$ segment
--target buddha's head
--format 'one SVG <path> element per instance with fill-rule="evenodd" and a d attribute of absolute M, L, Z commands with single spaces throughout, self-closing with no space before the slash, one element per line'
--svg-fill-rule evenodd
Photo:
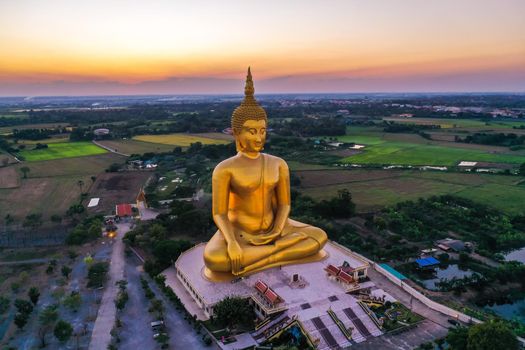
<path fill-rule="evenodd" d="M 254 97 L 254 88 L 250 68 L 248 68 L 245 90 L 245 97 L 240 106 L 234 110 L 231 120 L 232 128 L 236 143 L 237 152 L 244 152 L 253 153 L 259 152 L 263 149 L 266 138 L 267 116 L 265 111 L 257 102 Z"/>

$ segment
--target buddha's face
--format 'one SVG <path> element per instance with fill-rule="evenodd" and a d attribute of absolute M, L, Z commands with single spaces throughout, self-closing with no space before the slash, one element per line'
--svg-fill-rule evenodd
<path fill-rule="evenodd" d="M 266 138 L 266 120 L 247 120 L 243 125 L 240 131 L 238 131 L 235 135 L 238 151 L 250 153 L 256 153 L 261 151 L 264 147 L 265 142 Z"/>

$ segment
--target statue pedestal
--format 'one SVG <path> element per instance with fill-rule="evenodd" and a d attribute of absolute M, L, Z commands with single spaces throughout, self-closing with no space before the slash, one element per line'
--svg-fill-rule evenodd
<path fill-rule="evenodd" d="M 272 320 L 251 333 L 237 334 L 236 339 L 250 340 L 246 344 L 251 346 L 262 343 L 272 331 L 269 327 L 280 326 L 284 327 L 291 322 L 298 322 L 311 341 L 321 349 L 333 347 L 336 342 L 339 348 L 346 348 L 354 342 L 359 343 L 370 337 L 380 336 L 382 332 L 362 308 L 357 297 L 348 292 L 366 289 L 371 291 L 370 295 L 377 296 L 395 301 L 387 292 L 376 287 L 373 281 L 357 282 L 367 276 L 369 263 L 360 256 L 333 242 L 327 242 L 323 253 L 315 258 L 320 260 L 280 266 L 263 270 L 246 277 L 231 280 L 232 275 L 224 276 L 225 281 L 214 282 L 207 279 L 203 259 L 204 243 L 195 246 L 182 254 L 174 265 L 162 273 L 166 276 L 166 284 L 172 288 L 190 314 L 201 320 L 208 320 L 212 314 L 215 304 L 230 296 L 237 296 L 249 300 L 259 318 Z M 327 343 L 324 333 L 330 332 L 334 340 Z M 341 324 L 347 331 L 345 336 L 340 330 Z M 351 334 L 351 341 L 348 337 L 348 329 Z M 337 275 L 344 270 L 345 274 Z M 319 328 L 322 323 L 324 328 Z"/>
<path fill-rule="evenodd" d="M 236 278 L 228 273 L 221 275 L 213 275 L 211 281 L 204 265 L 203 256 L 205 246 L 204 242 L 195 246 L 180 255 L 174 266 L 163 272 L 167 279 L 167 284 L 171 286 L 188 309 L 199 310 L 200 318 L 209 318 L 213 313 L 213 306 L 228 296 L 239 296 L 245 298 L 249 298 L 256 293 L 254 286 L 257 281 L 262 281 L 278 294 L 284 301 L 280 307 L 289 309 L 302 304 L 315 302 L 335 295 L 347 293 L 349 289 L 359 287 L 358 285 L 348 285 L 329 276 L 326 270 L 329 265 L 338 266 L 345 264 L 353 269 L 352 276 L 357 280 L 361 277 L 366 276 L 369 263 L 351 251 L 333 242 L 328 242 L 322 251 L 299 264 L 282 265 L 282 263 L 277 266 L 266 269 L 241 278 Z M 303 281 L 304 288 L 297 288 L 297 278 Z"/>

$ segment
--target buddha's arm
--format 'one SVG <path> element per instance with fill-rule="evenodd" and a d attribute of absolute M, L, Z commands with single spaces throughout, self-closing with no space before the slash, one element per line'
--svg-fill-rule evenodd
<path fill-rule="evenodd" d="M 277 211 L 274 219 L 273 232 L 277 233 L 281 233 L 284 228 L 290 212 L 291 207 L 290 184 L 289 170 L 287 165 L 285 161 L 281 161 L 281 164 L 279 164 L 279 180 L 276 187 L 275 191 L 277 199 Z"/>
<path fill-rule="evenodd" d="M 223 235 L 227 243 L 228 254 L 231 260 L 232 266 L 232 270 L 234 273 L 240 271 L 241 268 L 242 250 L 235 237 L 233 226 L 228 217 L 229 197 L 231 174 L 227 170 L 216 167 L 212 176 L 212 213 L 214 221 L 220 231 Z"/>

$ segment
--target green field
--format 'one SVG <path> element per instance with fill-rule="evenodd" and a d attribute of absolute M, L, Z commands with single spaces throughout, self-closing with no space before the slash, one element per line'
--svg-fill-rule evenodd
<path fill-rule="evenodd" d="M 127 139 L 118 139 L 114 140 L 107 140 L 97 141 L 102 145 L 110 148 L 116 151 L 126 154 L 141 154 L 149 152 L 155 152 L 159 153 L 164 152 L 171 152 L 174 147 L 170 145 L 167 145 L 159 143 L 146 142 L 142 141 Z"/>
<path fill-rule="evenodd" d="M 425 118 L 408 118 L 386 117 L 382 120 L 400 123 L 426 125 L 439 125 L 442 129 L 459 128 L 479 128 L 480 130 L 485 129 L 507 129 L 515 126 L 519 127 L 525 124 L 524 122 L 503 121 L 485 121 L 473 119 L 453 119 Z"/>
<path fill-rule="evenodd" d="M 218 136 L 223 134 L 216 134 L 215 138 L 213 133 L 203 134 L 202 135 L 196 134 L 187 134 L 177 133 L 175 134 L 149 135 L 142 135 L 136 136 L 132 139 L 136 140 L 153 143 L 164 144 L 185 147 L 189 146 L 193 143 L 200 142 L 205 145 L 210 144 L 227 144 L 231 142 L 223 138 L 227 137 L 227 136 L 219 138 Z"/>
<path fill-rule="evenodd" d="M 97 146 L 90 142 L 66 142 L 62 143 L 50 143 L 46 149 L 30 150 L 25 149 L 19 152 L 19 155 L 23 157 L 27 162 L 49 160 L 56 159 L 78 157 L 108 153 L 105 149 Z"/>
<path fill-rule="evenodd" d="M 408 200 L 415 200 L 435 195 L 452 194 L 480 202 L 512 214 L 525 213 L 525 187 L 520 185 L 520 178 L 513 176 L 495 175 L 468 173 L 428 172 L 409 170 L 374 170 L 357 169 L 353 170 L 345 170 L 297 171 L 296 174 L 301 180 L 300 192 L 318 199 L 329 199 L 336 195 L 339 190 L 346 189 L 350 191 L 359 212 L 365 212 L 379 210 L 385 206 Z"/>
<path fill-rule="evenodd" d="M 363 152 L 343 159 L 344 163 L 365 164 L 378 164 L 409 165 L 416 166 L 420 165 L 443 166 L 452 166 L 457 164 L 461 161 L 470 161 L 503 163 L 520 164 L 525 162 L 525 156 L 519 154 L 515 155 L 492 152 L 477 149 L 455 148 L 429 143 L 425 144 L 386 140 L 383 134 L 375 133 L 363 133 L 361 134 L 354 134 L 337 137 L 338 140 L 344 142 L 352 142 L 366 145 Z"/>
<path fill-rule="evenodd" d="M 19 129 L 17 130 L 28 129 L 34 129 L 49 128 L 51 129 L 68 127 L 70 123 L 39 123 L 37 124 L 30 124 L 18 125 L 14 126 L 0 127 L 0 135 L 7 135 L 11 134 L 13 129 Z"/>
<path fill-rule="evenodd" d="M 12 215 L 18 223 L 22 222 L 24 217 L 31 213 L 42 213 L 46 222 L 52 214 L 64 215 L 71 204 L 78 202 L 80 194 L 78 183 L 80 179 L 85 183 L 84 191 L 88 191 L 89 186 L 93 183 L 92 177 L 104 172 L 112 163 L 123 163 L 127 158 L 110 152 L 103 154 L 83 157 L 58 159 L 34 162 L 23 162 L 10 167 L 0 169 L 0 213 L 4 216 L 8 214 Z M 30 169 L 27 179 L 22 179 L 20 168 L 26 166 Z M 4 188 L 10 186 L 14 184 L 16 188 Z"/>

